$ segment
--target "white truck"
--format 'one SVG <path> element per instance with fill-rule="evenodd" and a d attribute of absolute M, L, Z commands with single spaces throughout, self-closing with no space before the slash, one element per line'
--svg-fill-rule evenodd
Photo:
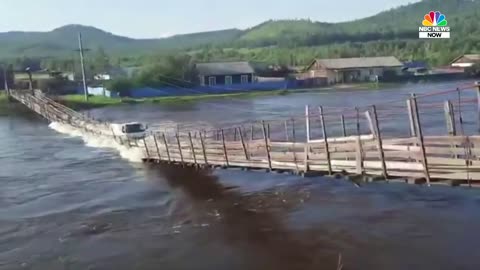
<path fill-rule="evenodd" d="M 138 141 L 136 140 L 145 138 L 147 132 L 148 126 L 144 124 L 136 122 L 130 122 L 132 123 L 116 124 L 111 124 L 112 135 L 114 136 L 115 140 L 119 139 L 121 143 L 128 142 L 129 145 L 131 141 Z"/>

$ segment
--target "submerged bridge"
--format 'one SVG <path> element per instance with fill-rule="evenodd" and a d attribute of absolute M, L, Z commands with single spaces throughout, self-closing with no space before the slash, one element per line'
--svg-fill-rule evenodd
<path fill-rule="evenodd" d="M 286 119 L 245 123 L 239 126 L 200 130 L 170 132 L 150 131 L 144 139 L 130 139 L 114 134 L 109 123 L 94 120 L 51 99 L 40 91 L 10 90 L 11 96 L 51 122 L 62 123 L 95 135 L 108 137 L 120 144 L 141 150 L 144 162 L 178 164 L 187 166 L 256 169 L 281 172 L 290 172 L 303 175 L 331 175 L 338 174 L 363 177 L 368 176 L 370 180 L 403 181 L 418 184 L 439 184 L 477 186 L 480 182 L 480 85 L 463 85 L 452 90 L 410 96 L 402 100 L 393 100 L 379 104 L 350 108 L 314 107 L 306 106 L 304 114 Z"/>

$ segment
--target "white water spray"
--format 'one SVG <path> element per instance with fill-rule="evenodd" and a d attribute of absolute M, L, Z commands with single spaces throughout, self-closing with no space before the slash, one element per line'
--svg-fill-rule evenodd
<path fill-rule="evenodd" d="M 139 147 L 128 147 L 117 142 L 113 137 L 108 135 L 104 135 L 92 134 L 80 129 L 73 127 L 73 126 L 56 122 L 53 122 L 48 126 L 52 129 L 60 133 L 74 137 L 80 137 L 84 141 L 87 146 L 97 148 L 101 148 L 114 149 L 119 153 L 121 157 L 131 162 L 140 163 L 145 156 L 143 148 Z M 103 134 L 107 134 L 107 132 L 100 132 Z"/>

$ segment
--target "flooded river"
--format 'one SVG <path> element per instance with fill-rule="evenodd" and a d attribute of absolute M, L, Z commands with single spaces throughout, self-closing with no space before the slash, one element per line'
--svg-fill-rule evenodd
<path fill-rule="evenodd" d="M 402 184 L 375 183 L 357 187 L 345 180 L 319 177 L 304 179 L 292 175 L 234 170 L 198 171 L 130 162 L 115 151 L 101 147 L 92 139 L 85 140 L 56 132 L 45 121 L 34 115 L 17 110 L 9 116 L 0 118 L 0 269 L 286 269 L 336 269 L 340 254 L 345 269 L 480 269 L 480 234 L 475 231 L 480 225 L 480 189 L 411 186 Z M 456 84 L 399 85 L 384 91 L 347 91 L 322 93 L 316 92 L 250 99 L 226 99 L 179 105 L 130 105 L 92 110 L 90 114 L 98 118 L 116 121 L 144 121 L 159 129 L 175 126 L 185 129 L 189 127 L 217 127 L 226 124 L 241 124 L 257 118 L 272 119 L 304 113 L 304 104 L 332 106 L 357 106 L 399 98 L 407 98 L 410 92 L 449 89 Z"/>

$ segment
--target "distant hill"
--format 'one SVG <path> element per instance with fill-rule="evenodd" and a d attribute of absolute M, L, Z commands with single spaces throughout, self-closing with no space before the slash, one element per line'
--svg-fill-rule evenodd
<path fill-rule="evenodd" d="M 298 47 L 306 47 L 337 43 L 381 41 L 393 41 L 405 39 L 418 40 L 418 30 L 424 15 L 431 10 L 438 10 L 445 14 L 452 30 L 452 40 L 456 38 L 469 39 L 471 44 L 478 44 L 477 40 L 480 33 L 478 22 L 480 18 L 480 0 L 424 0 L 419 2 L 392 9 L 367 18 L 341 23 L 325 23 L 306 20 L 271 20 L 245 30 L 232 29 L 175 36 L 161 39 L 134 39 L 115 35 L 93 27 L 77 25 L 68 25 L 49 32 L 14 32 L 0 33 L 0 58 L 12 58 L 25 56 L 34 57 L 64 56 L 71 55 L 72 51 L 78 47 L 77 33 L 82 32 L 86 47 L 92 49 L 103 47 L 109 54 L 136 55 L 165 50 L 192 50 L 208 46 L 228 48 L 255 48 L 272 46 L 289 48 Z"/>
<path fill-rule="evenodd" d="M 71 54 L 73 50 L 78 49 L 78 33 L 81 32 L 84 38 L 84 47 L 94 49 L 101 47 L 107 50 L 111 53 L 126 54 L 130 54 L 143 53 L 155 50 L 187 49 L 209 44 L 214 44 L 230 42 L 237 38 L 242 32 L 241 30 L 233 29 L 173 36 L 168 38 L 154 39 L 134 39 L 116 35 L 91 26 L 75 25 L 68 25 L 53 30 L 49 32 L 12 32 L 0 33 L 0 58 L 7 58 L 23 56 L 32 57 L 38 57 L 59 56 Z"/>
<path fill-rule="evenodd" d="M 341 23 L 324 23 L 307 20 L 272 20 L 259 25 L 245 31 L 243 35 L 239 38 L 241 45 L 250 47 L 275 45 L 300 46 L 320 45 L 339 42 L 372 41 L 381 39 L 386 40 L 402 38 L 418 38 L 418 29 L 426 13 L 432 10 L 439 11 L 445 14 L 452 30 L 452 35 L 464 33 L 465 28 L 473 25 L 480 17 L 480 0 L 426 0 L 392 9 L 367 18 Z"/>

